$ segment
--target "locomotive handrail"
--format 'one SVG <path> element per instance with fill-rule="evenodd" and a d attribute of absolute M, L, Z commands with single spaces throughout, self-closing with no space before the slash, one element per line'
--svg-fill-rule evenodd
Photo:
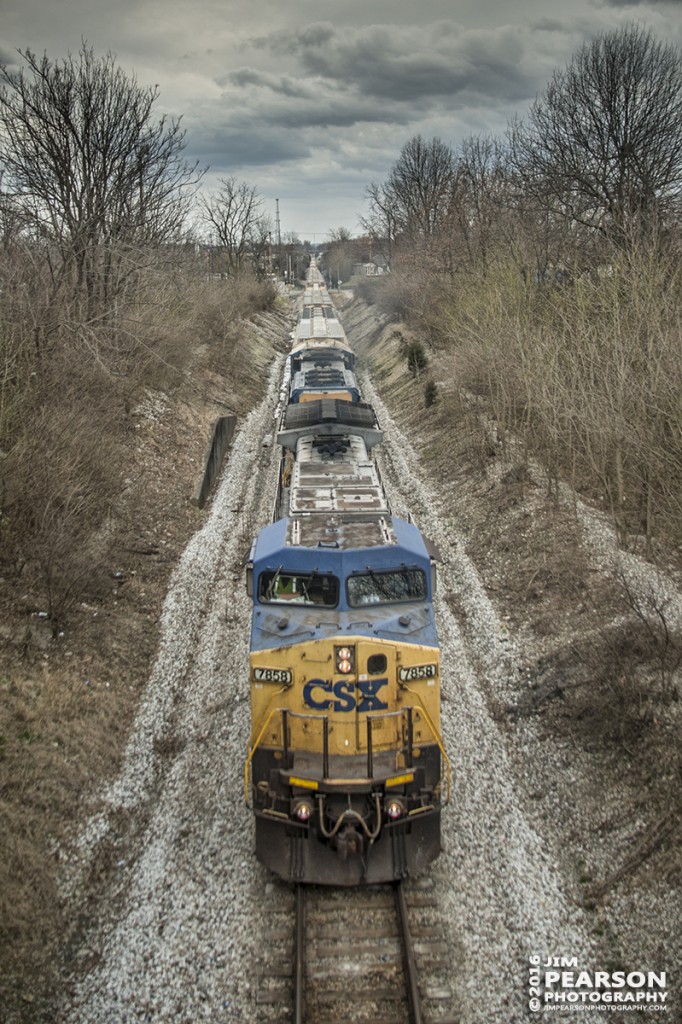
<path fill-rule="evenodd" d="M 245 802 L 247 807 L 251 806 L 249 802 L 249 776 L 252 759 L 257 749 L 275 711 L 281 712 L 282 708 L 272 708 L 265 719 L 254 743 L 250 744 L 248 755 L 245 762 L 244 771 L 244 782 Z M 272 695 L 271 703 L 283 692 L 289 687 L 283 686 Z"/>
<path fill-rule="evenodd" d="M 251 806 L 249 800 L 249 773 L 252 760 L 266 730 L 274 714 L 277 713 L 300 719 L 309 719 L 325 723 L 327 719 L 321 715 L 294 711 L 285 707 L 272 708 L 265 719 L 256 739 L 250 746 L 244 769 L 244 780 L 245 802 L 247 807 Z M 439 732 L 422 702 L 419 694 L 405 685 L 400 688 L 411 694 L 416 698 L 429 730 L 444 759 L 447 790 L 444 803 L 449 804 L 451 791 L 451 764 Z M 402 716 L 410 709 L 403 708 L 392 711 L 367 715 L 367 721 Z M 289 687 L 285 685 L 273 694 L 271 702 Z M 286 730 L 286 719 L 283 719 L 283 726 Z M 324 775 L 326 776 L 326 765 Z M 286 736 L 284 742 L 286 746 Z"/>
<path fill-rule="evenodd" d="M 420 694 L 406 686 L 402 685 L 401 689 L 415 697 L 424 716 L 430 731 L 440 751 L 445 763 L 446 768 L 447 790 L 447 795 L 444 801 L 447 805 L 450 801 L 451 789 L 451 764 L 443 743 L 440 733 L 433 722 L 427 710 L 422 702 Z"/>
<path fill-rule="evenodd" d="M 378 837 L 381 831 L 381 826 L 382 822 L 380 800 L 379 794 L 375 796 L 376 827 L 370 831 L 370 829 L 362 816 L 358 812 L 351 809 L 345 810 L 339 817 L 331 830 L 327 830 L 324 823 L 323 797 L 318 796 L 318 802 L 320 829 L 325 838 L 330 839 L 334 837 L 339 831 L 343 825 L 349 821 L 354 821 L 362 828 L 370 842 L 374 842 Z"/>

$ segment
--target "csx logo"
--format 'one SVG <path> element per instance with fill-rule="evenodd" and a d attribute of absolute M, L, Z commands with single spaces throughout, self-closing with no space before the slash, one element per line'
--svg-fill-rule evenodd
<path fill-rule="evenodd" d="M 332 709 L 336 712 L 350 712 L 357 709 L 358 713 L 383 710 L 389 706 L 379 698 L 378 693 L 388 682 L 387 677 L 373 680 L 363 680 L 356 683 L 344 679 L 334 683 L 330 680 L 313 679 L 308 681 L 303 688 L 304 703 L 313 710 L 326 711 Z"/>

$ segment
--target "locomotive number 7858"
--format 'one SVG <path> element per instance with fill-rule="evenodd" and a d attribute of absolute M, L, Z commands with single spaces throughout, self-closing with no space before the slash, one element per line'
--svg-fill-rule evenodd
<path fill-rule="evenodd" d="M 436 677 L 438 667 L 434 664 L 427 664 L 427 665 L 403 667 L 399 669 L 399 677 L 400 681 L 405 682 L 423 679 L 431 679 Z"/>
<path fill-rule="evenodd" d="M 283 685 L 290 685 L 292 678 L 291 671 L 286 669 L 279 669 L 255 667 L 253 671 L 255 681 L 260 682 L 279 683 Z"/>

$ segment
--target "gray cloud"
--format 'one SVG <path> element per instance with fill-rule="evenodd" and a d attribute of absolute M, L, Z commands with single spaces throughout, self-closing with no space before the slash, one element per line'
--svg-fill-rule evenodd
<path fill-rule="evenodd" d="M 289 102 L 290 92 L 273 90 L 263 95 L 258 92 L 242 94 L 242 104 L 253 124 L 277 130 L 333 129 L 353 126 L 358 124 L 387 123 L 395 124 L 406 123 L 414 115 L 414 111 L 406 110 L 404 104 L 396 103 L 377 105 L 374 98 L 360 95 L 352 90 L 319 90 L 312 96 L 299 96 L 296 103 Z M 332 140 L 324 134 L 320 139 L 320 144 L 326 145 Z"/>
<path fill-rule="evenodd" d="M 325 22 L 304 26 L 297 30 L 290 30 L 280 31 L 250 38 L 250 44 L 256 49 L 265 50 L 277 55 L 290 55 L 298 53 L 303 49 L 312 48 L 318 48 L 325 45 L 333 39 L 336 31 L 333 24 Z"/>
<path fill-rule="evenodd" d="M 332 84 L 343 85 L 381 101 L 388 99 L 413 103 L 455 97 L 462 92 L 475 93 L 483 97 L 504 93 L 509 100 L 528 98 L 530 78 L 524 68 L 524 34 L 516 28 L 505 28 L 482 32 L 463 32 L 455 22 L 445 21 L 433 25 L 404 27 L 384 25 L 351 30 L 338 28 L 326 23 L 310 26 L 304 33 L 289 32 L 259 39 L 257 44 L 272 53 L 297 58 L 305 74 Z"/>
<path fill-rule="evenodd" d="M 680 41 L 679 0 L 536 0 L 522 0 L 507 6 L 488 0 L 420 0 L 420 4 L 399 5 L 393 0 L 348 0 L 332 19 L 320 20 L 320 0 L 299 0 L 293 8 L 275 0 L 197 0 L 191 5 L 163 0 L 71 0 L 67 6 L 36 0 L 3 0 L 0 58 L 14 68 L 21 63 L 15 49 L 28 47 L 57 59 L 78 51 L 83 36 L 99 55 L 111 50 L 126 73 L 134 73 L 141 86 L 159 83 L 159 112 L 183 117 L 189 159 L 212 165 L 207 181 L 235 174 L 257 187 L 265 197 L 281 197 L 283 208 L 306 220 L 285 227 L 310 231 L 343 224 L 354 229 L 368 182 L 382 179 L 411 135 L 438 136 L 456 149 L 468 134 L 501 134 L 514 113 L 521 116 L 557 66 L 563 66 L 586 39 L 641 15 L 661 39 Z"/>
<path fill-rule="evenodd" d="M 239 88 L 249 86 L 255 86 L 269 91 L 276 94 L 309 101 L 313 99 L 313 90 L 301 84 L 300 80 L 287 75 L 275 75 L 250 67 L 244 67 L 216 80 L 218 84 L 223 86 L 230 84 Z"/>
<path fill-rule="evenodd" d="M 258 123 L 247 117 L 236 121 L 228 122 L 219 127 L 213 126 L 207 129 L 203 124 L 192 125 L 192 151 L 203 164 L 207 164 L 220 173 L 229 173 L 240 167 L 260 167 L 305 159 L 309 154 L 309 147 L 285 131 L 261 131 Z"/>
<path fill-rule="evenodd" d="M 9 69 L 13 69 L 18 66 L 19 58 L 15 50 L 12 50 L 0 43 L 0 64 L 1 64 Z"/>

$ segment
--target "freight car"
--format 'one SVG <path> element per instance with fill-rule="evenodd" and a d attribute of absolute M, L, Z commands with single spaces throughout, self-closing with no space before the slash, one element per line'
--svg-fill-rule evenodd
<path fill-rule="evenodd" d="M 289 880 L 349 886 L 382 882 L 420 873 L 440 853 L 440 806 L 449 793 L 449 766 L 440 733 L 440 656 L 432 603 L 436 577 L 434 552 L 415 525 L 392 515 L 372 452 L 383 438 L 372 407 L 361 402 L 352 366 L 344 364 L 344 371 L 353 382 L 346 395 L 324 395 L 308 376 L 293 386 L 305 363 L 320 356 L 318 347 L 309 358 L 296 337 L 291 355 L 292 384 L 277 438 L 282 451 L 274 521 L 255 537 L 247 567 L 247 590 L 253 602 L 250 648 L 252 733 L 245 765 L 245 790 L 255 812 L 256 854 L 274 873 Z M 351 350 L 344 336 L 334 340 Z"/>

